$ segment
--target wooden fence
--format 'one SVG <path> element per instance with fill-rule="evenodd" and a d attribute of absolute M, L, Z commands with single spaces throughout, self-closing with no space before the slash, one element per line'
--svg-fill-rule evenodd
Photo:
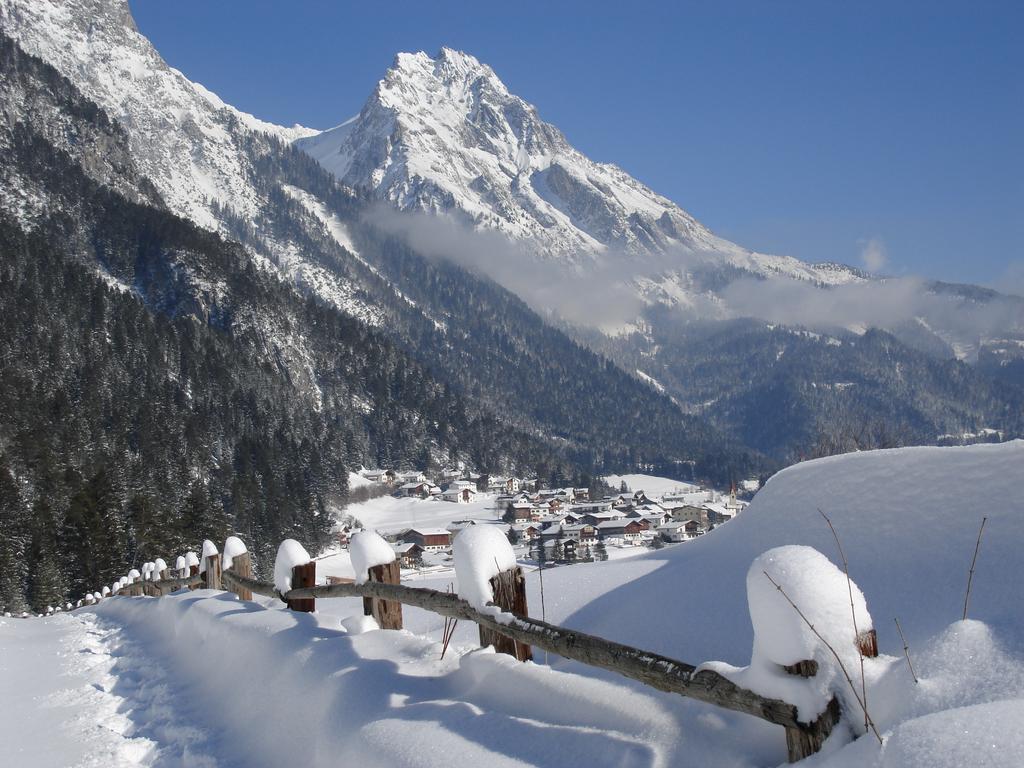
<path fill-rule="evenodd" d="M 382 630 L 402 629 L 402 606 L 413 606 L 445 617 L 477 623 L 482 643 L 524 661 L 530 659 L 535 647 L 584 664 L 608 670 L 651 687 L 766 720 L 785 729 L 789 762 L 796 762 L 820 750 L 823 743 L 841 718 L 840 701 L 833 696 L 813 723 L 799 720 L 797 706 L 741 688 L 720 674 L 678 660 L 528 617 L 524 576 L 519 566 L 500 573 L 491 580 L 496 611 L 481 611 L 454 593 L 400 585 L 397 562 L 371 568 L 364 584 L 332 579 L 334 583 L 315 585 L 315 561 L 293 567 L 292 589 L 282 594 L 271 584 L 253 579 L 249 554 L 234 556 L 230 569 L 222 570 L 220 554 L 208 556 L 203 575 L 194 564 L 187 575 L 172 575 L 165 569 L 157 580 L 142 580 L 120 587 L 116 595 L 159 597 L 180 589 L 227 589 L 248 600 L 255 594 L 282 600 L 294 611 L 313 612 L 316 599 L 363 597 L 365 615 L 374 617 Z M 808 678 L 817 674 L 817 663 L 810 659 L 782 669 L 787 673 Z"/>

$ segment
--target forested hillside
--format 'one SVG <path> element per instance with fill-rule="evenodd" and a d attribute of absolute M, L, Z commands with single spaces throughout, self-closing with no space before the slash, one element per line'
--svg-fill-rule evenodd
<path fill-rule="evenodd" d="M 0 216 L 0 360 L 0 603 L 58 603 L 62 595 L 110 578 L 128 564 L 237 530 L 256 544 L 257 558 L 283 537 L 294 537 L 314 547 L 323 543 L 331 523 L 325 504 L 345 495 L 348 468 L 366 462 L 399 466 L 460 459 L 476 467 L 556 469 L 563 464 L 553 451 L 466 402 L 378 332 L 355 319 L 301 295 L 274 276 L 257 270 L 245 250 L 151 205 L 133 201 L 90 177 L 125 142 L 121 130 L 64 82 L 63 127 L 48 137 L 22 117 L 38 113 L 32 100 L 3 126 L 5 211 Z M 38 83 L 60 79 L 53 71 L 4 42 L 4 88 Z M 149 189 L 127 162 L 102 171 L 124 189 Z"/>

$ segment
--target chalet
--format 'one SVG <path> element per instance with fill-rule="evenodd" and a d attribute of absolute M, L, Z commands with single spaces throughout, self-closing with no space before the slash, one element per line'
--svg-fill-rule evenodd
<path fill-rule="evenodd" d="M 441 498 L 445 501 L 459 503 L 468 503 L 474 501 L 477 494 L 475 486 L 471 484 L 467 485 L 464 481 L 457 481 L 451 484 L 441 495 Z"/>
<path fill-rule="evenodd" d="M 555 524 L 550 524 L 542 528 L 540 532 L 541 539 L 545 541 L 554 540 L 561 540 L 563 533 L 563 527 L 561 523 L 557 523 Z"/>
<path fill-rule="evenodd" d="M 712 490 L 692 490 L 694 491 L 676 492 L 664 495 L 661 500 L 662 506 L 675 507 L 686 505 L 698 506 L 706 502 L 716 501 L 716 493 Z"/>
<path fill-rule="evenodd" d="M 424 481 L 412 481 L 404 484 L 400 486 L 396 494 L 398 496 L 412 498 L 428 499 L 440 493 L 439 489 L 428 482 Z"/>
<path fill-rule="evenodd" d="M 571 540 L 578 541 L 582 544 L 594 543 L 597 539 L 597 530 L 594 526 L 585 524 L 563 525 L 561 529 L 564 537 Z"/>
<path fill-rule="evenodd" d="M 602 539 L 621 539 L 627 542 L 638 542 L 642 537 L 643 532 L 647 530 L 647 526 L 638 520 L 621 518 L 617 520 L 610 520 L 599 523 L 596 526 L 598 537 Z"/>
<path fill-rule="evenodd" d="M 488 490 L 495 493 L 510 494 L 516 494 L 520 489 L 521 485 L 520 480 L 514 477 L 507 478 L 500 476 L 490 476 L 488 483 Z"/>
<path fill-rule="evenodd" d="M 514 532 L 520 542 L 533 542 L 540 538 L 541 534 L 541 529 L 539 525 L 532 523 L 519 523 L 510 526 L 510 532 Z"/>
<path fill-rule="evenodd" d="M 612 502 L 610 499 L 590 502 L 576 503 L 571 507 L 571 511 L 579 515 L 590 513 L 595 513 L 610 512 L 612 509 Z"/>
<path fill-rule="evenodd" d="M 672 520 L 678 522 L 691 520 L 699 523 L 706 528 L 709 523 L 707 510 L 701 506 L 687 505 L 674 506 L 670 510 Z"/>
<path fill-rule="evenodd" d="M 623 518 L 623 512 L 616 510 L 610 510 L 605 512 L 595 512 L 584 514 L 580 521 L 594 525 L 614 520 L 618 520 Z"/>
<path fill-rule="evenodd" d="M 657 532 L 663 540 L 671 542 L 681 542 L 688 541 L 706 532 L 706 528 L 696 521 L 692 520 L 680 520 L 666 523 L 658 527 Z"/>
<path fill-rule="evenodd" d="M 575 500 L 578 502 L 581 501 L 589 501 L 590 497 L 590 493 L 589 488 L 573 488 Z"/>
<path fill-rule="evenodd" d="M 392 545 L 395 551 L 397 559 L 401 568 L 411 568 L 415 567 L 421 563 L 424 550 L 421 546 L 415 543 L 402 541 Z"/>
<path fill-rule="evenodd" d="M 359 474 L 368 481 L 388 485 L 394 485 L 397 479 L 396 474 L 393 470 L 370 469 L 363 469 Z"/>
<path fill-rule="evenodd" d="M 730 509 L 726 504 L 709 502 L 702 505 L 702 509 L 705 511 L 707 521 L 709 525 L 718 525 L 732 519 L 736 513 L 735 509 Z"/>
<path fill-rule="evenodd" d="M 529 501 L 517 500 L 510 503 L 512 512 L 511 516 L 513 522 L 520 522 L 531 521 L 533 506 Z"/>
<path fill-rule="evenodd" d="M 446 550 L 451 547 L 452 534 L 448 530 L 437 528 L 412 528 L 404 532 L 402 536 L 404 542 L 415 543 L 426 552 L 434 552 Z"/>
<path fill-rule="evenodd" d="M 417 470 L 413 470 L 409 471 L 404 471 L 397 473 L 397 479 L 401 484 L 412 483 L 426 482 L 427 478 L 424 473 Z"/>

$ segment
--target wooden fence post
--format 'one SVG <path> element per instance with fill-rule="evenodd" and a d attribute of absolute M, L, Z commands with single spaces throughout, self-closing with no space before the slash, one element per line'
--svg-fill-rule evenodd
<path fill-rule="evenodd" d="M 188 575 L 193 576 L 199 575 L 199 567 L 198 563 L 193 565 L 189 566 L 189 570 Z M 198 584 L 193 584 L 188 587 L 189 591 L 200 589 L 202 585 Z"/>
<path fill-rule="evenodd" d="M 251 558 L 250 553 L 246 552 L 232 557 L 232 564 L 230 570 L 237 575 L 246 578 L 252 578 L 252 571 Z M 252 600 L 252 593 L 249 589 L 232 585 L 231 590 L 242 600 Z"/>
<path fill-rule="evenodd" d="M 799 723 L 797 727 L 786 726 L 785 730 L 789 763 L 795 763 L 818 752 L 840 719 L 840 706 L 837 698 L 833 696 L 824 711 L 814 722 L 807 724 Z M 782 668 L 789 674 L 807 678 L 815 676 L 818 671 L 818 663 L 813 660 L 805 660 Z"/>
<path fill-rule="evenodd" d="M 400 602 L 363 597 L 364 615 L 371 616 L 375 619 L 381 629 L 398 630 L 403 629 L 403 619 L 402 606 Z M 390 563 L 375 566 L 368 568 L 368 582 L 392 584 L 400 584 L 400 566 L 395 560 Z"/>
<path fill-rule="evenodd" d="M 528 616 L 525 578 L 521 568 L 517 566 L 500 573 L 489 581 L 494 595 L 494 603 L 504 611 L 523 616 Z M 481 646 L 493 646 L 497 652 L 511 655 L 522 661 L 533 660 L 531 645 L 519 642 L 481 626 L 479 630 Z"/>
<path fill-rule="evenodd" d="M 208 556 L 206 560 L 205 579 L 205 588 L 210 589 L 218 590 L 222 589 L 222 581 L 221 554 L 214 554 Z"/>
<path fill-rule="evenodd" d="M 304 565 L 297 565 L 293 567 L 292 574 L 292 588 L 309 587 L 315 586 L 316 576 L 316 565 L 315 561 L 311 561 Z M 301 598 L 299 599 L 293 599 L 286 601 L 290 610 L 302 612 L 315 612 L 315 598 Z"/>

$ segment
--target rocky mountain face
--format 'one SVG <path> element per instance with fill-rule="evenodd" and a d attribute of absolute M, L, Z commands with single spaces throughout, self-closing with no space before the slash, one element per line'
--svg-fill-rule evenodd
<path fill-rule="evenodd" d="M 793 258 L 757 254 L 718 237 L 676 205 L 612 165 L 593 162 L 571 146 L 557 128 L 541 120 L 535 107 L 508 91 L 492 69 L 466 53 L 443 47 L 434 59 L 424 53 L 400 53 L 357 116 L 334 128 L 295 142 L 349 187 L 404 210 L 453 214 L 482 229 L 496 229 L 518 240 L 529 240 L 538 253 L 580 265 L 609 251 L 644 263 L 651 254 L 708 254 L 731 266 L 765 276 L 784 274 L 828 285 L 860 279 L 856 271 L 833 264 L 810 265 Z"/>
<path fill-rule="evenodd" d="M 346 317 L 378 330 L 480 414 L 548 443 L 561 460 L 594 469 L 642 463 L 722 478 L 749 470 L 757 462 L 746 451 L 648 387 L 552 328 L 521 302 L 483 278 L 423 256 L 365 222 L 366 201 L 288 143 L 309 130 L 278 128 L 236 110 L 168 66 L 134 26 L 125 0 L 0 0 L 0 28 L 31 54 L 47 62 L 123 131 L 130 165 L 169 212 L 241 244 L 253 270 Z M 304 401 L 325 408 L 313 332 L 282 317 L 257 311 L 233 314 L 237 330 L 260 340 L 265 358 L 283 370 Z M 238 285 L 227 278 L 193 282 L 192 291 L 206 318 L 218 302 L 237 300 Z M 371 446 L 363 461 L 382 461 Z M 431 448 L 439 461 L 445 451 Z M 504 461 L 495 453 L 487 462 Z"/>

